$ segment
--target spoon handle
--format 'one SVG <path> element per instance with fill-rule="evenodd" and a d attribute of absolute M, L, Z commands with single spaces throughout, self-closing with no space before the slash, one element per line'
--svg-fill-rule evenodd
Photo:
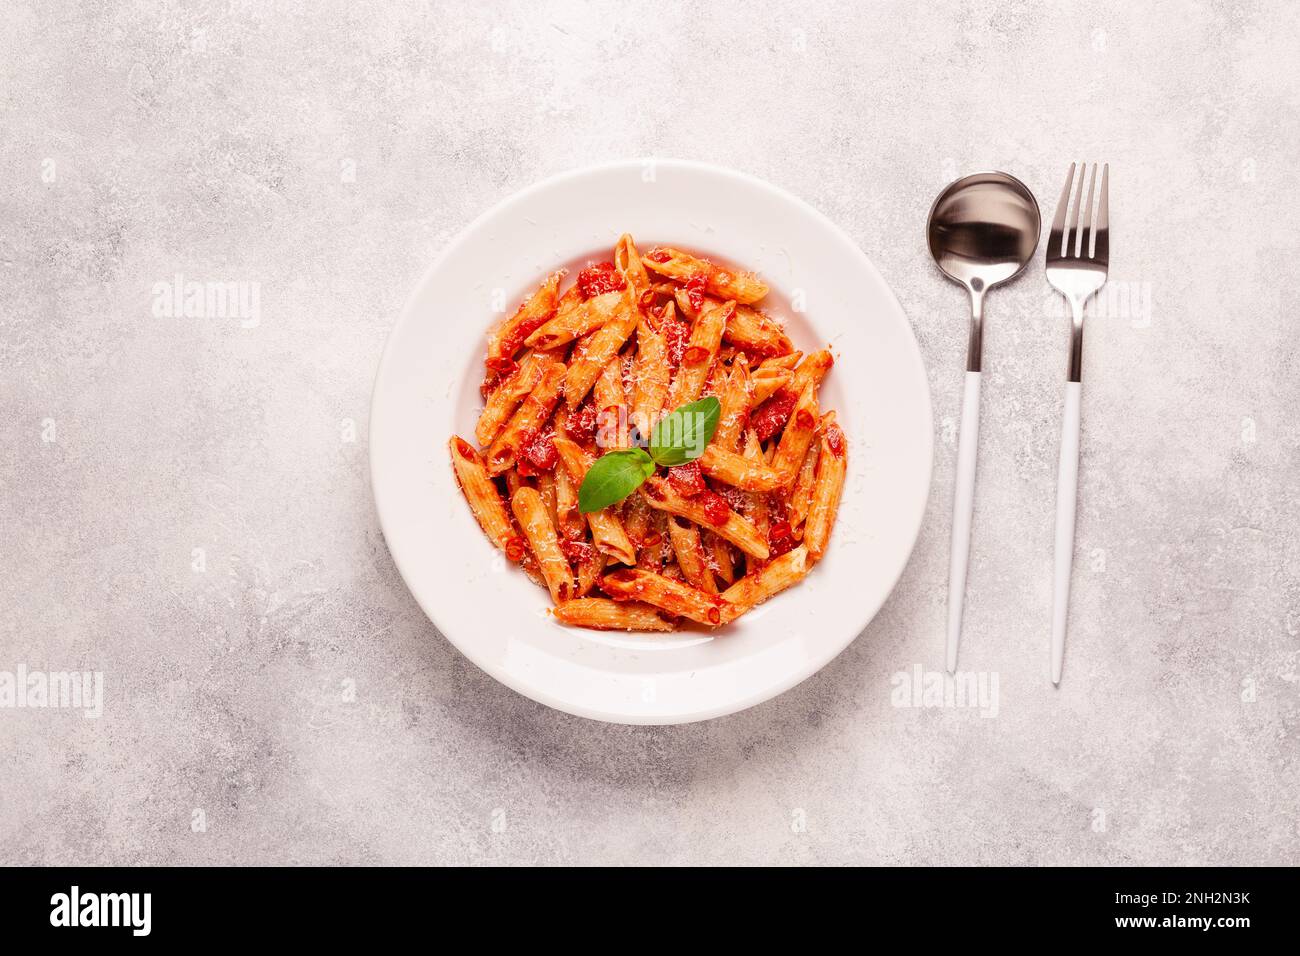
<path fill-rule="evenodd" d="M 1080 381 L 1068 381 L 1067 386 L 1058 473 L 1057 507 L 1054 554 L 1054 601 L 1051 652 L 1051 678 L 1053 683 L 1059 685 L 1061 678 L 1068 617 L 1068 609 L 1075 529 L 1080 439 Z"/>
<path fill-rule="evenodd" d="M 970 544 L 978 441 L 981 376 L 980 371 L 967 371 L 958 440 L 958 452 L 952 524 L 948 602 L 948 624 L 946 654 L 946 668 L 951 673 L 955 674 Z"/>

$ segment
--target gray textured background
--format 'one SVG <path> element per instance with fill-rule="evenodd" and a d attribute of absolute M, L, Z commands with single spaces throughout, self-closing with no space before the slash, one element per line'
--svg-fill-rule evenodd
<path fill-rule="evenodd" d="M 851 6 L 658 4 L 641 16 L 620 5 L 429 6 L 407 3 L 22 3 L 0 12 L 0 520 L 0 668 L 100 669 L 106 677 L 105 715 L 96 721 L 65 710 L 0 710 L 0 862 L 1299 863 L 1300 572 L 1296 333 L 1300 11 L 1279 3 L 1090 4 L 1087 11 L 1031 3 Z M 840 223 L 878 265 L 910 315 L 931 374 L 938 441 L 930 513 L 908 570 L 880 616 L 836 662 L 783 697 L 733 717 L 673 729 L 606 726 L 550 711 L 492 682 L 440 638 L 403 587 L 377 529 L 368 486 L 365 429 L 370 383 L 386 335 L 413 283 L 450 238 L 488 205 L 546 176 L 595 161 L 653 154 L 713 161 L 763 177 L 803 197 Z M 1080 514 L 1071 643 L 1059 692 L 1046 681 L 1053 501 L 1067 323 L 1036 262 L 1025 279 L 990 296 L 980 473 L 962 667 L 999 675 L 999 715 L 891 706 L 891 674 L 941 664 L 953 447 L 964 354 L 965 300 L 928 262 L 922 222 L 935 191 L 958 173 L 1000 167 L 1025 178 L 1050 216 L 1069 160 L 1112 163 L 1112 302 L 1088 324 Z M 261 323 L 152 315 L 152 286 L 174 276 L 261 284 Z"/>

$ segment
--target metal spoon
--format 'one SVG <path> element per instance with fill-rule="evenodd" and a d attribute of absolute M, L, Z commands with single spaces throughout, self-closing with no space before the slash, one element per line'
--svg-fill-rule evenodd
<path fill-rule="evenodd" d="M 1032 258 L 1038 242 L 1041 222 L 1037 203 L 1027 187 L 1016 178 L 1001 172 L 984 172 L 961 178 L 944 189 L 930 210 L 927 227 L 928 244 L 932 255 L 943 274 L 969 289 L 972 315 L 964 396 L 959 434 L 951 545 L 946 668 L 955 673 L 969 552 L 976 462 L 981 374 L 983 302 L 987 290 L 1016 276 Z"/>

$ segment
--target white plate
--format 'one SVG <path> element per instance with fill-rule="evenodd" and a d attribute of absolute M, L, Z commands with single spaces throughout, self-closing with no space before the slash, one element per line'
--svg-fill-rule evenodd
<path fill-rule="evenodd" d="M 423 277 L 389 338 L 374 388 L 369 427 L 372 481 L 381 526 L 396 564 L 417 601 L 442 633 L 471 661 L 514 690 L 562 711 L 606 721 L 652 724 L 682 723 L 731 713 L 771 698 L 818 671 L 850 643 L 880 608 L 905 566 L 922 522 L 931 477 L 932 419 L 926 375 L 913 333 L 894 295 L 862 252 L 830 221 L 791 195 L 743 174 L 696 163 L 646 160 L 599 166 L 552 178 L 505 200 L 468 227 Z M 808 351 L 829 342 L 837 359 L 821 390 L 822 409 L 835 409 L 849 441 L 849 465 L 844 495 L 827 556 L 804 581 L 711 638 L 700 634 L 637 636 L 564 628 L 547 615 L 550 598 L 485 540 L 455 484 L 445 447 L 452 432 L 473 440 L 486 331 L 554 269 L 610 259 L 613 243 L 629 231 L 642 250 L 665 243 L 758 271 L 773 290 L 764 306 L 784 319 L 797 348 Z"/>

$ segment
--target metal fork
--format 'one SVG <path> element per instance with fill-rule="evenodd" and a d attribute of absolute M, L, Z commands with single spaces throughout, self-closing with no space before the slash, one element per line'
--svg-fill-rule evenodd
<path fill-rule="evenodd" d="M 1047 245 L 1046 260 L 1046 279 L 1070 302 L 1072 325 L 1062 436 L 1059 459 L 1054 568 L 1054 602 L 1051 653 L 1051 679 L 1059 686 L 1063 663 L 1074 540 L 1079 458 L 1081 369 L 1084 308 L 1087 302 L 1107 281 L 1109 252 L 1108 205 L 1108 163 L 1102 166 L 1099 194 L 1097 188 L 1097 164 L 1093 164 L 1088 186 L 1086 208 L 1083 204 L 1083 189 L 1087 163 L 1072 164 L 1059 200 Z M 1094 222 L 1094 197 L 1099 195 L 1096 218 Z"/>

